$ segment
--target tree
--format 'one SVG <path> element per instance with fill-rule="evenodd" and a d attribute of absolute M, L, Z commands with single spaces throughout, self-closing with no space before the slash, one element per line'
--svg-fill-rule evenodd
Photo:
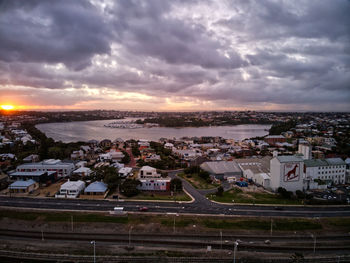
<path fill-rule="evenodd" d="M 297 190 L 296 193 L 297 198 L 300 199 L 304 199 L 305 197 L 305 196 L 304 192 L 303 192 L 299 190 Z"/>
<path fill-rule="evenodd" d="M 218 196 L 222 196 L 224 192 L 224 190 L 222 186 L 218 187 L 216 194 Z"/>
<path fill-rule="evenodd" d="M 281 187 L 280 186 L 277 190 L 277 191 L 280 195 L 282 198 L 289 199 L 293 196 L 293 193 L 291 191 L 287 191 L 285 188 Z"/>
<path fill-rule="evenodd" d="M 124 155 L 124 156 L 121 161 L 122 163 L 127 164 L 130 162 L 130 157 L 128 153 L 126 151 L 122 151 Z"/>
<path fill-rule="evenodd" d="M 95 170 L 91 179 L 94 181 L 99 181 L 103 180 L 108 186 L 108 188 L 112 190 L 116 189 L 119 184 L 120 184 L 121 178 L 118 173 L 115 167 L 112 167 L 106 166 L 104 167 L 98 168 Z"/>
<path fill-rule="evenodd" d="M 135 146 L 132 146 L 132 154 L 135 156 L 133 157 L 137 157 L 141 155 L 140 151 L 137 145 L 133 145 Z"/>
<path fill-rule="evenodd" d="M 121 187 L 121 191 L 125 196 L 129 197 L 137 195 L 140 191 L 137 188 L 137 186 L 141 185 L 141 183 L 139 180 L 131 179 L 127 179 L 122 183 Z"/>
<path fill-rule="evenodd" d="M 201 170 L 199 173 L 199 175 L 202 179 L 207 180 L 208 180 L 210 176 L 209 172 Z"/>
<path fill-rule="evenodd" d="M 171 180 L 170 183 L 170 189 L 171 191 L 175 191 L 177 192 L 182 191 L 182 182 L 179 178 L 175 178 Z"/>

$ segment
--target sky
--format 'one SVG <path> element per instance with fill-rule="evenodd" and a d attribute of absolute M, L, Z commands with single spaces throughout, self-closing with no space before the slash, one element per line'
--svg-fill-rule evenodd
<path fill-rule="evenodd" d="M 129 0 L 54 1 L 38 0 L 2 0 L 0 5 L 0 105 L 13 104 L 17 109 L 36 110 L 84 110 L 99 109 L 161 111 L 233 110 L 281 111 L 350 111 L 350 0 L 212 0 L 149 0 L 145 1 Z"/>

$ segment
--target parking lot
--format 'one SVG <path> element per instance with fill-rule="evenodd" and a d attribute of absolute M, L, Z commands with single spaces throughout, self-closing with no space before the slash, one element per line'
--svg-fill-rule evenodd
<path fill-rule="evenodd" d="M 333 187 L 329 187 L 325 190 L 313 190 L 311 191 L 314 196 L 314 197 L 325 200 L 334 201 L 340 201 L 350 203 L 350 186 L 331 186 Z"/>

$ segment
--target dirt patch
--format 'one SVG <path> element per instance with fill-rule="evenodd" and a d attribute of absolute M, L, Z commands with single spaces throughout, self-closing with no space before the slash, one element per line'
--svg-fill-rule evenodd
<path fill-rule="evenodd" d="M 64 182 L 63 181 L 59 181 L 46 187 L 43 187 L 39 188 L 40 191 L 38 196 L 41 197 L 54 197 L 57 192 L 59 191 L 60 187 Z"/>

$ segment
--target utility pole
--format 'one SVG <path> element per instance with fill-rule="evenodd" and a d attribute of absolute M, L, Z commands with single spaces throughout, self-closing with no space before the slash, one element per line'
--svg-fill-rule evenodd
<path fill-rule="evenodd" d="M 174 215 L 174 220 L 173 227 L 173 231 L 175 234 L 176 224 L 176 215 Z"/>
<path fill-rule="evenodd" d="M 73 219 L 73 215 L 71 215 L 71 225 L 72 233 L 74 230 Z"/>
<path fill-rule="evenodd" d="M 44 241 L 44 234 L 42 229 L 41 231 L 42 241 Z"/>
<path fill-rule="evenodd" d="M 220 230 L 220 247 L 222 251 L 222 230 Z"/>
<path fill-rule="evenodd" d="M 312 237 L 314 242 L 313 247 L 313 252 L 315 255 L 316 247 L 316 235 L 315 235 L 311 233 L 310 232 L 311 239 Z"/>
<path fill-rule="evenodd" d="M 234 243 L 234 254 L 233 263 L 236 263 L 236 252 L 238 244 L 238 243 L 236 240 Z"/>
<path fill-rule="evenodd" d="M 129 230 L 129 248 L 131 245 L 131 232 L 133 228 L 133 226 L 131 226 Z"/>
<path fill-rule="evenodd" d="M 271 217 L 271 221 L 270 232 L 271 237 L 273 233 L 273 221 Z"/>
<path fill-rule="evenodd" d="M 93 250 L 94 254 L 93 259 L 94 259 L 94 263 L 96 263 L 96 251 L 95 247 L 96 245 L 96 241 L 91 241 L 91 244 L 93 244 Z"/>

